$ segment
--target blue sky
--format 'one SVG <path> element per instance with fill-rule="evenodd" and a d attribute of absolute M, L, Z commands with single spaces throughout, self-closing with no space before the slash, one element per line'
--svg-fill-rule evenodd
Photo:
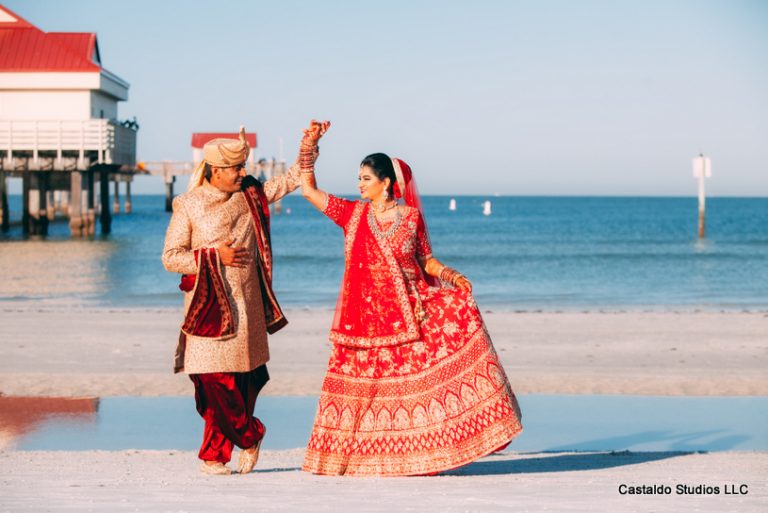
<path fill-rule="evenodd" d="M 196 131 L 235 131 L 241 123 L 259 134 L 258 156 L 277 156 L 282 137 L 287 159 L 293 160 L 303 126 L 312 117 L 332 120 L 317 170 L 320 183 L 331 192 L 354 193 L 358 163 L 366 154 L 382 151 L 410 162 L 423 194 L 650 195 L 696 195 L 696 185 L 691 173 L 691 158 L 702 151 L 713 159 L 713 176 L 707 183 L 711 195 L 768 196 L 768 2 L 755 0 L 455 2 L 451 1 L 325 2 L 182 1 L 10 0 L 2 3 L 45 31 L 97 31 L 104 66 L 131 83 L 130 100 L 120 105 L 120 118 L 139 118 L 139 157 L 144 160 L 191 160 L 190 135 Z M 161 193 L 161 182 L 147 179 L 137 182 L 137 192 Z"/>

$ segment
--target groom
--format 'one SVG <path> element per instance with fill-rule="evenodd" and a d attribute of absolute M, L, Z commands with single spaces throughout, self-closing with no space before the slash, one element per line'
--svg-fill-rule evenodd
<path fill-rule="evenodd" d="M 266 428 L 253 414 L 257 396 L 269 378 L 266 366 L 270 354 L 266 337 L 288 324 L 272 289 L 272 257 L 269 226 L 269 205 L 299 187 L 301 170 L 297 162 L 285 175 L 272 178 L 263 183 L 246 174 L 245 163 L 250 151 L 242 127 L 238 139 L 214 139 L 204 146 L 204 158 L 192 177 L 188 192 L 177 197 L 173 203 L 173 212 L 167 232 L 162 259 L 166 270 L 183 274 L 180 287 L 185 293 L 185 314 L 176 354 L 175 372 L 187 372 L 194 384 L 197 410 L 206 422 L 199 458 L 204 462 L 200 470 L 209 474 L 228 474 L 232 472 L 225 464 L 230 461 L 234 444 L 241 449 L 237 472 L 248 473 L 254 468 Z M 317 155 L 316 151 L 302 159 L 313 165 Z"/>

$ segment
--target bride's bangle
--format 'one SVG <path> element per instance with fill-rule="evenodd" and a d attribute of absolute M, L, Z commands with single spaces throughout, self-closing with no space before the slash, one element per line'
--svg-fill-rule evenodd
<path fill-rule="evenodd" d="M 464 277 L 463 275 L 454 269 L 444 266 L 439 274 L 439 279 L 444 282 L 449 283 L 452 285 L 456 285 L 459 279 Z"/>

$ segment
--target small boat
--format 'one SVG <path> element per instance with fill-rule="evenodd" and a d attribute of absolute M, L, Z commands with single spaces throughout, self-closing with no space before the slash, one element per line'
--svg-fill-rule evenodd
<path fill-rule="evenodd" d="M 491 215 L 491 202 L 488 200 L 486 200 L 483 205 L 483 214 L 487 216 Z"/>
<path fill-rule="evenodd" d="M 449 203 L 449 210 L 451 211 L 455 211 L 456 209 L 456 200 L 452 198 Z"/>

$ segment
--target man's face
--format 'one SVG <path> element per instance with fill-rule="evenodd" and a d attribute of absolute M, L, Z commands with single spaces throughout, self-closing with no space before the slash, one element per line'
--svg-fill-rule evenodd
<path fill-rule="evenodd" d="M 222 191 L 232 193 L 241 190 L 242 179 L 246 176 L 245 164 L 239 164 L 239 165 L 227 167 L 221 167 L 211 166 L 211 171 L 212 171 L 210 183 Z"/>

